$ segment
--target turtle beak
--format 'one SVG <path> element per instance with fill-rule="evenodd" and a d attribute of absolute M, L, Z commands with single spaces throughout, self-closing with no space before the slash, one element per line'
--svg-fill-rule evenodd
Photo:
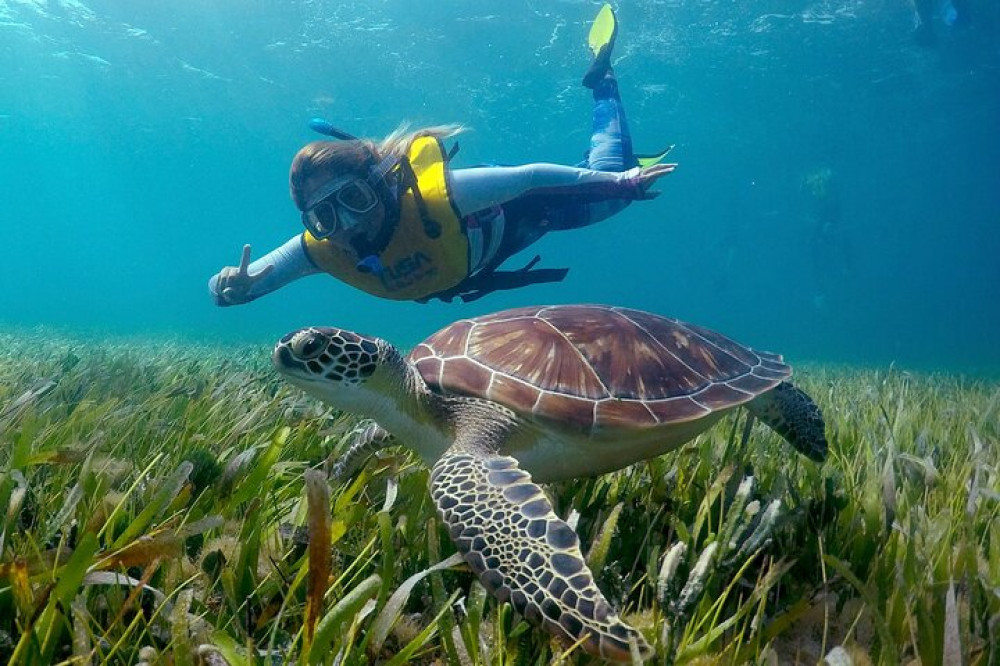
<path fill-rule="evenodd" d="M 276 370 L 283 373 L 296 364 L 287 345 L 283 342 L 279 342 L 275 347 L 272 353 L 272 362 Z"/>

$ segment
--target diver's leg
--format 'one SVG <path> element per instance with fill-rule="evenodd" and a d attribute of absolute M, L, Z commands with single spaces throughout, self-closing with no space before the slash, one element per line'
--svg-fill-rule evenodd
<path fill-rule="evenodd" d="M 618 91 L 618 84 L 609 65 L 603 75 L 594 85 L 593 92 L 595 102 L 592 117 L 592 135 L 587 160 L 582 166 L 597 171 L 620 172 L 637 166 L 637 160 L 633 153 L 632 144 L 627 121 Z M 631 202 L 621 199 L 606 199 L 580 204 L 563 204 L 549 216 L 549 230 L 560 230 L 584 227 L 608 218 L 624 209 Z"/>
<path fill-rule="evenodd" d="M 596 18 L 589 37 L 589 44 L 595 55 L 594 59 L 583 80 L 583 85 L 592 90 L 594 105 L 592 115 L 592 133 L 585 167 L 593 170 L 620 172 L 634 167 L 638 163 L 634 153 L 628 124 L 611 61 L 611 54 L 617 34 L 617 23 L 611 8 L 607 5 Z M 613 199 L 568 206 L 552 217 L 551 230 L 579 228 L 604 220 L 620 211 L 628 205 L 628 201 Z"/>
<path fill-rule="evenodd" d="M 617 20 L 610 6 L 605 5 L 594 20 L 588 38 L 588 44 L 595 56 L 582 82 L 583 86 L 592 90 L 594 101 L 592 120 L 592 134 L 586 167 L 601 171 L 623 171 L 636 166 L 637 162 L 633 153 L 628 125 L 611 62 L 611 55 L 617 35 Z"/>
<path fill-rule="evenodd" d="M 597 171 L 618 172 L 625 171 L 639 164 L 633 152 L 628 125 L 611 62 L 611 55 L 617 33 L 617 23 L 610 5 L 605 5 L 594 20 L 588 39 L 594 58 L 583 80 L 583 86 L 592 90 L 594 101 L 590 147 L 585 161 L 577 166 Z M 630 201 L 619 199 L 611 199 L 584 201 L 563 197 L 541 195 L 522 199 L 520 206 L 505 204 L 504 208 L 509 220 L 518 220 L 512 226 L 522 231 L 512 247 L 524 248 L 528 239 L 532 242 L 548 232 L 584 227 L 608 218 L 626 207 Z"/>
<path fill-rule="evenodd" d="M 593 87 L 594 105 L 592 117 L 592 132 L 587 163 L 588 168 L 600 171 L 624 171 L 638 164 L 633 152 L 632 143 L 625 111 L 619 94 L 617 81 L 612 70 L 608 69 L 606 75 Z"/>
<path fill-rule="evenodd" d="M 580 166 L 597 171 L 620 172 L 635 167 L 638 163 L 633 151 L 628 125 L 613 72 L 609 66 L 600 80 L 594 84 L 593 93 L 595 102 L 592 118 L 592 136 L 586 162 Z M 567 202 L 563 199 L 561 203 L 553 203 L 545 220 L 547 230 L 552 231 L 579 228 L 605 220 L 625 208 L 631 202 L 623 199 L 606 199 L 583 203 Z"/>

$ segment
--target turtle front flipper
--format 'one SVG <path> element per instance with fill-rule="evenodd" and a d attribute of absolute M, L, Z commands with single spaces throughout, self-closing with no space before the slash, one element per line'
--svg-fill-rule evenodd
<path fill-rule="evenodd" d="M 363 421 L 352 434 L 348 450 L 335 462 L 330 471 L 330 477 L 336 481 L 343 481 L 362 465 L 372 454 L 390 444 L 391 436 L 387 431 L 373 421 Z"/>
<path fill-rule="evenodd" d="M 516 458 L 455 446 L 449 449 L 433 467 L 430 484 L 432 497 L 462 555 L 488 591 L 502 601 L 509 601 L 521 615 L 571 644 L 579 642 L 589 654 L 617 661 L 631 661 L 630 641 L 634 641 L 643 659 L 651 656 L 653 651 L 640 633 L 621 621 L 595 584 L 583 558 L 576 533 L 556 515 L 540 487 L 533 483 L 529 474 L 519 468 Z"/>
<path fill-rule="evenodd" d="M 769 391 L 758 396 L 746 404 L 747 409 L 756 417 L 776 431 L 798 451 L 812 460 L 823 463 L 827 455 L 828 445 L 825 434 L 825 428 L 821 410 L 806 393 L 786 381 L 779 384 Z"/>

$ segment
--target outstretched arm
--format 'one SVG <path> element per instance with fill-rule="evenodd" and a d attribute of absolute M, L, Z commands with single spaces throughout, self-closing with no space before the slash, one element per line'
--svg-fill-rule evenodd
<path fill-rule="evenodd" d="M 509 167 L 482 167 L 451 170 L 450 175 L 452 197 L 460 214 L 464 216 L 508 201 L 527 193 L 557 192 L 569 194 L 596 195 L 612 199 L 632 200 L 654 198 L 658 193 L 647 190 L 658 178 L 672 172 L 677 164 L 658 164 L 644 168 L 637 167 L 623 172 L 605 172 L 553 164 L 536 163 Z"/>
<path fill-rule="evenodd" d="M 222 306 L 243 304 L 276 290 L 300 278 L 320 271 L 306 255 L 301 234 L 294 237 L 281 246 L 250 264 L 250 245 L 244 245 L 239 266 L 227 266 L 209 280 L 209 289 L 216 304 Z"/>

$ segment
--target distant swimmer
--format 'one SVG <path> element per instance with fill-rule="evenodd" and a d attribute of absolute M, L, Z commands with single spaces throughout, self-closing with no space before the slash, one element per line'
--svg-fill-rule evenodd
<path fill-rule="evenodd" d="M 933 46 L 937 41 L 936 25 L 942 25 L 950 27 L 968 23 L 970 15 L 968 0 L 913 0 L 914 7 L 916 14 L 917 25 L 914 36 L 918 43 L 925 46 Z"/>
<path fill-rule="evenodd" d="M 538 241 L 545 233 L 583 227 L 609 218 L 633 201 L 652 199 L 660 193 L 649 189 L 660 178 L 672 172 L 677 165 L 662 162 L 671 148 L 650 156 L 635 155 L 611 60 L 618 23 L 610 5 L 604 5 L 591 26 L 588 42 L 594 58 L 582 82 L 593 93 L 592 135 L 585 161 L 574 167 L 545 163 L 453 169 L 444 141 L 462 130 L 454 125 L 427 127 L 411 133 L 400 128 L 379 142 L 355 137 L 318 118 L 310 122 L 313 129 L 334 139 L 309 143 L 294 156 L 290 171 L 290 191 L 306 230 L 251 264 L 249 244 L 245 246 L 238 266 L 227 266 L 209 280 L 209 288 L 217 305 L 226 306 L 247 303 L 304 276 L 323 272 L 370 294 L 388 299 L 426 302 L 431 299 L 471 301 L 491 292 L 562 280 L 567 268 L 534 268 L 538 257 L 517 270 L 499 270 L 504 261 Z"/>
<path fill-rule="evenodd" d="M 810 234 L 812 253 L 811 261 L 816 291 L 813 302 L 820 309 L 826 301 L 828 293 L 840 289 L 850 276 L 853 266 L 853 254 L 843 222 L 843 209 L 840 189 L 832 167 L 822 165 L 812 169 L 802 177 L 801 187 L 806 196 L 805 222 Z"/>

